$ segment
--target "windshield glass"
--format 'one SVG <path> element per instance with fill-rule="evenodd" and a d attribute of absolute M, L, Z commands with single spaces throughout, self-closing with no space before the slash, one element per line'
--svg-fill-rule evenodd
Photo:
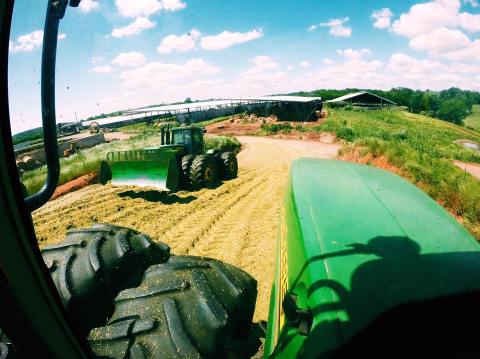
<path fill-rule="evenodd" d="M 53 194 L 31 213 L 38 244 L 58 288 L 68 311 L 98 355 L 108 357 L 112 352 L 134 357 L 134 350 L 144 350 L 152 357 L 160 357 L 157 347 L 169 353 L 184 348 L 212 357 L 226 357 L 226 343 L 238 341 L 234 333 L 249 333 L 251 323 L 270 322 L 269 345 L 274 346 L 290 328 L 282 301 L 294 312 L 312 311 L 295 325 L 307 332 L 323 320 L 314 309 L 329 301 L 318 298 L 320 278 L 314 277 L 339 258 L 321 258 L 323 266 L 316 267 L 317 249 L 335 248 L 332 253 L 357 250 L 353 258 L 368 256 L 354 245 L 389 236 L 410 236 L 407 242 L 425 250 L 437 251 L 422 241 L 416 207 L 405 200 L 424 194 L 432 207 L 422 207 L 425 211 L 442 210 L 422 231 L 439 237 L 438 243 L 480 239 L 480 1 L 471 0 L 341 1 L 81 0 L 79 7 L 68 7 L 52 40 L 56 40 L 56 78 L 46 77 L 43 84 L 54 86 L 56 106 L 41 95 L 45 16 L 48 4 L 65 4 L 64 0 L 16 0 L 9 44 L 9 104 L 15 159 L 25 198 L 39 192 L 47 179 L 49 157 L 60 158 L 60 175 Z M 358 177 L 350 167 L 335 177 L 332 163 L 355 164 L 365 171 L 380 169 L 411 185 L 412 197 L 374 177 Z M 109 333 L 156 333 L 162 336 L 163 347 L 130 339 L 127 354 L 109 338 Z M 57 150 L 47 154 L 43 139 L 42 114 L 52 114 L 55 109 Z M 190 144 L 192 131 L 169 131 L 180 126 L 198 126 L 193 146 L 163 147 L 159 144 Z M 339 269 L 329 279 L 352 284 L 355 268 L 347 273 Z M 331 319 L 359 329 L 355 316 L 345 308 L 345 317 Z M 69 301 L 63 297 L 78 294 L 82 283 L 90 283 L 86 296 Z M 300 216 L 296 206 L 313 210 L 308 216 Z M 174 328 L 181 328 L 182 342 L 175 342 Z M 199 258 L 212 258 L 221 262 L 202 263 Z M 68 278 L 60 281 L 59 267 Z M 310 180 L 290 179 L 296 174 Z M 441 221 L 448 230 L 438 231 Z M 407 223 L 391 220 L 400 217 Z"/>

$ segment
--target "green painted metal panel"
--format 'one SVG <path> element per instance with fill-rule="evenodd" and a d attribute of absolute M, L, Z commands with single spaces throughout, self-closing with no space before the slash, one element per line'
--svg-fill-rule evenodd
<path fill-rule="evenodd" d="M 383 313 L 397 305 L 472 291 L 480 289 L 480 259 L 479 244 L 449 213 L 419 189 L 398 176 L 380 169 L 338 161 L 302 159 L 293 162 L 290 182 L 286 196 L 279 242 L 277 269 L 273 294 L 278 299 L 272 300 L 267 343 L 264 354 L 282 357 L 316 357 L 340 347 Z M 310 310 L 313 315 L 313 323 L 310 335 L 302 337 L 285 319 L 281 309 L 282 298 L 289 293 L 297 295 L 299 308 Z"/>
<path fill-rule="evenodd" d="M 111 174 L 111 181 L 113 185 L 123 186 L 124 185 L 133 185 L 141 187 L 153 187 L 161 191 L 177 191 L 179 182 L 179 170 L 177 160 L 178 150 L 167 148 L 154 148 L 150 149 L 112 152 L 107 155 L 107 162 L 110 168 Z"/>

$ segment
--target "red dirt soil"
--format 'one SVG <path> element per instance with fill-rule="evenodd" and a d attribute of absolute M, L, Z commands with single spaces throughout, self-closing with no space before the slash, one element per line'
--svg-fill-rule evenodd
<path fill-rule="evenodd" d="M 76 191 L 85 187 L 89 185 L 97 183 L 97 172 L 92 173 L 88 174 L 66 183 L 60 186 L 58 186 L 50 200 L 53 200 L 72 192 Z"/>
<path fill-rule="evenodd" d="M 219 122 L 206 127 L 208 134 L 229 135 L 236 135 L 241 136 L 254 134 L 256 132 L 261 128 L 261 123 L 241 124 L 232 123 L 228 120 L 225 121 Z"/>
<path fill-rule="evenodd" d="M 360 156 L 360 149 L 355 147 L 355 150 L 351 152 L 341 155 L 339 159 L 349 162 L 357 163 L 362 164 L 367 164 L 387 170 L 396 174 L 400 174 L 401 173 L 400 169 L 389 163 L 387 158 L 384 156 L 375 157 L 370 153 L 364 156 Z"/>
<path fill-rule="evenodd" d="M 226 120 L 208 125 L 206 127 L 208 134 L 225 135 L 232 135 L 243 136 L 256 134 L 261 128 L 262 124 L 284 124 L 287 122 L 278 121 L 275 116 L 265 117 L 258 117 L 254 115 L 247 116 L 245 115 L 234 115 Z M 302 139 L 313 140 L 320 140 L 321 134 L 296 131 L 293 131 L 289 134 L 273 136 L 279 138 Z M 322 124 L 326 119 L 322 119 L 314 122 L 289 122 L 293 127 L 299 125 L 306 128 L 314 127 Z"/>

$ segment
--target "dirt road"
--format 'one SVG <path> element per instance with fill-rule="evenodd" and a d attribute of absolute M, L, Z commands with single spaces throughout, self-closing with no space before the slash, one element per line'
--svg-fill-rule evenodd
<path fill-rule="evenodd" d="M 33 214 L 35 227 L 41 246 L 62 240 L 67 229 L 87 227 L 96 222 L 105 222 L 136 229 L 170 245 L 173 253 L 213 257 L 241 267 L 258 280 L 258 295 L 255 319 L 267 319 L 270 292 L 275 261 L 274 252 L 278 230 L 279 215 L 291 161 L 300 156 L 327 158 L 334 158 L 341 145 L 292 140 L 283 140 L 255 137 L 238 137 L 244 147 L 238 156 L 240 167 L 238 178 L 224 183 L 213 189 L 206 189 L 195 192 L 178 192 L 167 197 L 155 191 L 141 191 L 137 188 L 115 188 L 111 186 L 93 185 L 50 202 Z"/>
<path fill-rule="evenodd" d="M 473 163 L 469 163 L 458 161 L 454 160 L 456 161 L 453 161 L 454 165 L 455 165 L 466 172 L 470 174 L 474 177 L 480 180 L 480 165 L 478 164 Z"/>

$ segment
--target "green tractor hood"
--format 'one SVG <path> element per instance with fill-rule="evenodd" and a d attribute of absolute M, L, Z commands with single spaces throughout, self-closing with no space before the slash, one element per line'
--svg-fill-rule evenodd
<path fill-rule="evenodd" d="M 468 293 L 477 293 L 480 288 L 480 263 L 479 244 L 453 217 L 423 192 L 398 176 L 380 169 L 338 161 L 300 159 L 293 163 L 290 181 L 281 218 L 281 232 L 278 246 L 276 276 L 272 291 L 265 357 L 319 357 L 333 353 L 357 337 L 379 318 L 402 306 Z M 459 307 L 451 307 L 452 317 Z M 412 330 L 417 324 L 413 322 L 408 330 Z M 424 319 L 420 314 L 417 318 L 419 323 Z M 452 332 L 459 330 L 451 326 Z"/>

